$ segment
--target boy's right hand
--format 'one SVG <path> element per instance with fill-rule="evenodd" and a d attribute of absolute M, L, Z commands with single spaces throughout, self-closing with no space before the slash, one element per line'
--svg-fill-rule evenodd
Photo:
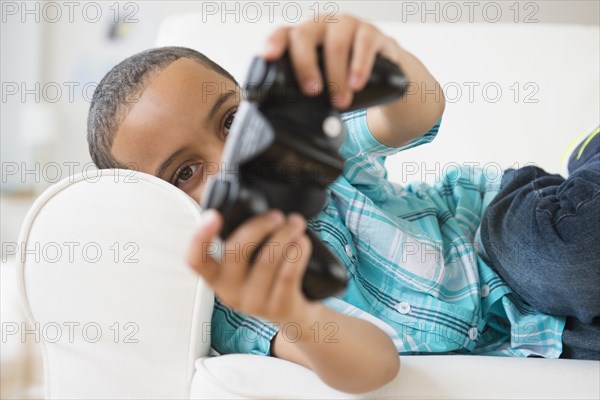
<path fill-rule="evenodd" d="M 216 295 L 229 307 L 254 316 L 281 323 L 301 321 L 308 318 L 312 303 L 304 295 L 301 289 L 302 279 L 311 254 L 309 238 L 305 235 L 306 220 L 298 214 L 292 214 L 286 218 L 280 211 L 275 210 L 254 217 L 236 229 L 222 246 L 220 259 L 216 259 L 210 254 L 214 248 L 213 239 L 221 231 L 223 223 L 221 215 L 216 210 L 206 210 L 202 217 L 202 222 L 192 241 L 188 256 L 188 263 L 213 289 Z M 255 249 L 259 250 L 256 259 L 251 259 Z M 264 242 L 263 247 L 257 247 Z"/>

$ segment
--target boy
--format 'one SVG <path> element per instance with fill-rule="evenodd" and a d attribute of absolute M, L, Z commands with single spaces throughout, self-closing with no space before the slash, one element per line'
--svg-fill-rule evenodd
<path fill-rule="evenodd" d="M 377 52 L 400 65 L 412 83 L 439 91 L 438 102 L 411 96 L 390 104 L 344 115 L 347 138 L 339 151 L 346 160 L 343 176 L 331 185 L 324 210 L 307 224 L 332 248 L 349 271 L 349 284 L 346 292 L 319 302 L 308 301 L 301 292 L 301 281 L 310 252 L 309 243 L 304 233 L 307 223 L 298 215 L 285 216 L 275 210 L 251 219 L 229 237 L 219 260 L 208 255 L 209 244 L 221 229 L 222 216 L 208 210 L 189 250 L 189 264 L 213 287 L 216 297 L 212 328 L 213 347 L 221 353 L 242 352 L 277 356 L 310 367 L 329 385 L 345 392 L 366 392 L 393 380 L 399 370 L 399 353 L 455 353 L 524 356 L 598 358 L 597 345 L 599 306 L 597 285 L 600 268 L 596 246 L 599 190 L 597 137 L 589 140 L 577 162 L 582 163 L 568 180 L 530 168 L 505 173 L 501 188 L 487 182 L 480 171 L 452 170 L 435 188 L 419 183 L 403 188 L 386 180 L 385 156 L 433 140 L 445 106 L 440 86 L 419 60 L 371 25 L 346 15 L 334 24 L 308 22 L 292 28 L 279 28 L 269 39 L 262 56 L 275 60 L 289 48 L 296 75 L 305 93 L 312 94 L 324 85 L 316 64 L 316 46 L 324 46 L 327 79 L 338 87 L 332 103 L 342 111 L 350 104 L 353 92 L 363 88 Z M 88 124 L 88 139 L 92 157 L 98 168 L 132 167 L 169 181 L 199 202 L 209 170 L 205 167 L 219 165 L 224 144 L 240 97 L 240 89 L 228 73 L 199 53 L 183 48 L 160 48 L 137 54 L 117 65 L 99 84 L 92 100 Z M 250 245 L 263 242 L 279 245 L 262 249 L 253 261 L 244 253 Z M 222 90 L 209 96 L 201 90 L 206 82 L 217 83 Z M 282 251 L 289 244 L 298 249 L 297 257 Z"/>

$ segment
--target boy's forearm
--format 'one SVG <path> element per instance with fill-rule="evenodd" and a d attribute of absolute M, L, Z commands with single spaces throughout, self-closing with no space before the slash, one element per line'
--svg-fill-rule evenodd
<path fill-rule="evenodd" d="M 410 84 L 407 94 L 400 100 L 383 106 L 370 108 L 367 113 L 367 119 L 370 130 L 380 142 L 391 147 L 399 147 L 411 140 L 424 134 L 440 119 L 445 107 L 445 99 L 441 85 L 436 80 L 418 58 L 403 49 L 398 48 L 396 62 L 400 65 Z"/>
<path fill-rule="evenodd" d="M 391 339 L 379 328 L 367 321 L 339 314 L 319 303 L 307 320 L 298 322 L 301 334 L 299 339 L 295 336 L 295 329 L 280 330 L 273 343 L 272 351 L 275 356 L 299 363 L 313 370 L 328 385 L 342 391 L 354 393 L 366 392 L 378 388 L 391 380 L 397 375 L 400 363 L 397 351 Z"/>

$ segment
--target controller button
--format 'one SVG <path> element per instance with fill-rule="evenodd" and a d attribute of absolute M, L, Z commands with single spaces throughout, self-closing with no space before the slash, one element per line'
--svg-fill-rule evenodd
<path fill-rule="evenodd" d="M 329 116 L 323 120 L 322 128 L 326 136 L 330 138 L 335 138 L 339 136 L 343 130 L 343 126 L 341 121 L 339 117 L 335 116 Z"/>

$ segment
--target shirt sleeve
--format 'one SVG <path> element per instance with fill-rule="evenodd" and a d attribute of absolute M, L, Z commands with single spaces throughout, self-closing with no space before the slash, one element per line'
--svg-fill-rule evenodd
<path fill-rule="evenodd" d="M 278 325 L 267 321 L 250 316 L 234 310 L 225 305 L 215 297 L 211 326 L 211 347 L 223 356 L 223 354 L 238 353 L 253 354 L 271 356 L 271 341 L 275 336 L 279 329 Z"/>
<path fill-rule="evenodd" d="M 385 157 L 430 142 L 436 137 L 441 123 L 441 119 L 424 135 L 412 139 L 401 147 L 391 147 L 379 142 L 368 128 L 366 115 L 367 109 L 359 110 L 342 114 L 342 119 L 344 124 L 346 136 L 343 143 L 340 147 L 340 155 L 346 160 L 343 175 L 352 185 L 374 185 L 387 178 L 387 172 L 384 167 Z"/>

